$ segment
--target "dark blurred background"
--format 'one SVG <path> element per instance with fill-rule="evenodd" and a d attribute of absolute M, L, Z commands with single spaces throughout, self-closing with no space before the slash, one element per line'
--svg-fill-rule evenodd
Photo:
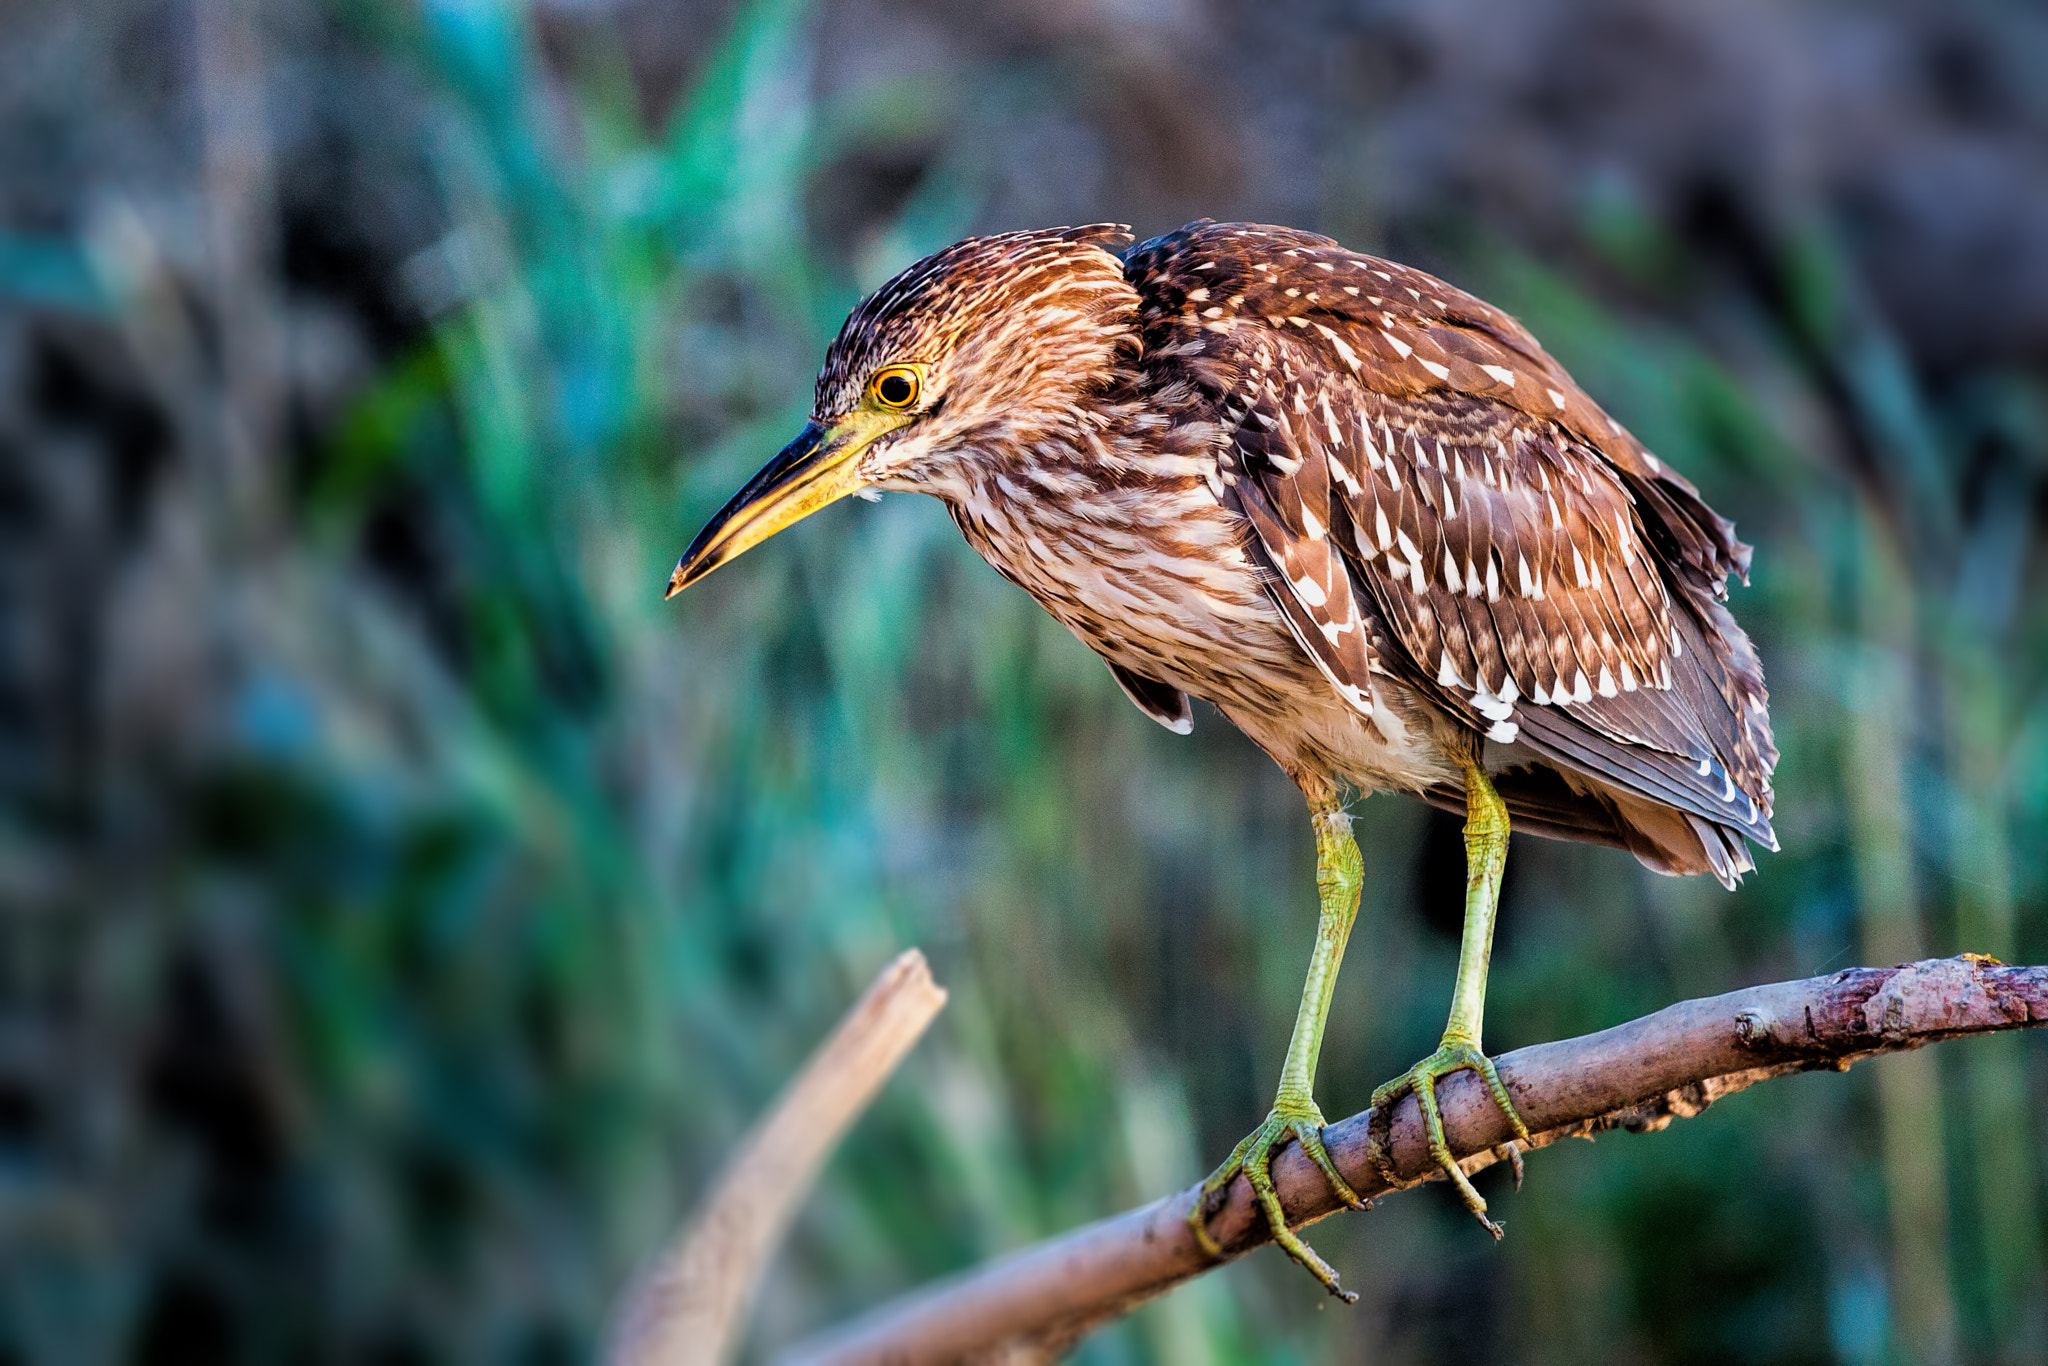
<path fill-rule="evenodd" d="M 1758 545 L 1755 585 L 1734 595 L 1772 681 L 1783 846 L 1739 892 L 1646 876 L 1620 853 L 1521 839 L 1511 857 L 1487 1040 L 1499 1052 L 1748 983 L 1963 949 L 2048 960 L 2048 12 L 2001 2 L 952 0 L 9 0 L 0 37 L 0 1362 L 570 1362 L 590 1355 L 613 1297 L 808 1049 L 890 954 L 922 944 L 953 1002 L 812 1197 L 755 1320 L 755 1354 L 927 1278 L 1193 1180 L 1264 1112 L 1314 931 L 1309 828 L 1285 779 L 1213 712 L 1178 740 L 1128 707 L 1097 660 L 970 554 L 934 502 L 837 507 L 667 606 L 659 590 L 688 535 L 800 423 L 821 349 L 852 301 L 913 257 L 971 231 L 1117 218 L 1150 235 L 1197 216 L 1282 221 L 1426 267 L 1508 308 Z M 1752 1091 L 1665 1133 L 1545 1151 L 1521 1194 L 1486 1176 L 1511 1235 L 1495 1247 L 1440 1190 L 1316 1230 L 1363 1304 L 1345 1313 L 1271 1252 L 1212 1276 L 1087 1343 L 1084 1362 L 2048 1362 L 2048 1039 L 1974 1041 Z M 1456 821 L 1379 797 L 1358 809 L 1370 878 L 1321 1071 L 1324 1109 L 1347 1114 L 1434 1041 L 1450 991 L 1460 859 Z"/>

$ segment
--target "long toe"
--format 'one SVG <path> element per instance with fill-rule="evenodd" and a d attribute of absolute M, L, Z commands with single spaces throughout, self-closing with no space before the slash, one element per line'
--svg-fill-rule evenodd
<path fill-rule="evenodd" d="M 1530 1141 L 1530 1133 L 1491 1060 L 1472 1044 L 1447 1039 L 1433 1055 L 1419 1062 L 1403 1076 L 1377 1089 L 1372 1099 L 1377 1118 L 1390 1117 L 1392 1103 L 1411 1090 L 1415 1095 L 1424 1121 L 1430 1155 L 1454 1185 L 1469 1210 L 1496 1240 L 1503 1236 L 1504 1229 L 1487 1215 L 1487 1203 L 1472 1185 L 1449 1147 L 1435 1090 L 1437 1082 L 1461 1070 L 1477 1072 L 1522 1143 Z M 1393 1173 L 1391 1157 L 1382 1149 L 1374 1156 L 1385 1173 Z M 1519 1189 L 1522 1167 L 1518 1151 L 1515 1157 L 1516 1184 Z"/>
<path fill-rule="evenodd" d="M 1222 1256 L 1222 1249 L 1207 1228 L 1212 1198 L 1240 1174 L 1245 1176 L 1260 1206 L 1275 1242 L 1337 1298 L 1354 1303 L 1358 1296 L 1344 1290 L 1334 1269 L 1290 1229 L 1271 1176 L 1272 1156 L 1291 1141 L 1299 1141 L 1340 1200 L 1353 1209 L 1367 1206 L 1337 1171 L 1322 1140 L 1323 1117 L 1313 1106 L 1304 1111 L 1276 1106 L 1263 1121 L 1204 1182 L 1187 1217 L 1198 1244 L 1209 1257 Z"/>
<path fill-rule="evenodd" d="M 1296 1121 L 1293 1126 L 1294 1135 L 1305 1153 L 1315 1164 L 1338 1199 L 1350 1209 L 1362 1211 L 1370 1208 L 1370 1203 L 1360 1197 L 1337 1169 L 1324 1141 L 1322 1122 Z"/>

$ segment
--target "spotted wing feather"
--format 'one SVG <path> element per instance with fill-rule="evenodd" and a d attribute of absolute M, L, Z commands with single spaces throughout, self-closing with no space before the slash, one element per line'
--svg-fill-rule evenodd
<path fill-rule="evenodd" d="M 1733 826 L 1771 847 L 1769 775 L 1775 760 L 1755 654 L 1722 603 L 1727 575 L 1745 573 L 1749 551 L 1689 485 L 1608 418 L 1512 319 L 1426 275 L 1288 231 L 1209 224 L 1134 250 L 1152 332 L 1179 351 L 1191 375 L 1218 394 L 1231 432 L 1220 475 L 1285 584 L 1297 564 L 1317 567 L 1313 591 L 1276 594 L 1284 609 L 1328 592 L 1319 571 L 1330 546 L 1349 564 L 1367 616 L 1383 617 L 1404 681 L 1500 744 L 1520 744 L 1573 769 L 1716 826 Z M 1326 672 L 1363 686 L 1365 673 L 1317 654 Z M 1708 849 L 1717 874 L 1734 863 Z"/>
<path fill-rule="evenodd" d="M 1277 386 L 1252 384 L 1227 399 L 1225 411 L 1234 413 L 1235 440 L 1224 458 L 1225 501 L 1244 515 L 1251 529 L 1250 548 L 1254 560 L 1266 574 L 1268 591 L 1296 638 L 1341 697 L 1366 717 L 1372 714 L 1370 679 L 1374 661 L 1374 641 L 1340 542 L 1331 532 L 1346 525 L 1332 499 L 1328 469 L 1320 463 L 1312 465 L 1292 454 L 1300 448 L 1291 428 L 1302 415 L 1291 410 Z M 1252 472 L 1261 477 L 1239 478 L 1238 471 Z"/>

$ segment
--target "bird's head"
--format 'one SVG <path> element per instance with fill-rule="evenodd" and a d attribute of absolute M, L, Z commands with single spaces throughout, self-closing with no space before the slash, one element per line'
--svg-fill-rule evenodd
<path fill-rule="evenodd" d="M 818 377 L 811 417 L 797 437 L 754 476 L 702 530 L 677 564 L 667 588 L 670 596 L 769 537 L 834 501 L 866 489 L 923 490 L 943 495 L 963 489 L 970 462 L 1003 462 L 1053 433 L 1087 423 L 1087 401 L 1109 379 L 1120 353 L 1135 344 L 1138 300 L 1114 251 L 1131 239 L 1120 225 L 1094 225 L 970 238 L 917 262 L 880 288 L 851 314 L 830 348 Z"/>

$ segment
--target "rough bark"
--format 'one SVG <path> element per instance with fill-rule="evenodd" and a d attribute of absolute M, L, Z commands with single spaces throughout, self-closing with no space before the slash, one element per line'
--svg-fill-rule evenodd
<path fill-rule="evenodd" d="M 1599 1033 L 1522 1049 L 1498 1059 L 1499 1071 L 1535 1136 L 1532 1147 L 1606 1130 L 1650 1131 L 1697 1114 L 1716 1100 L 1771 1077 L 1813 1069 L 1845 1070 L 1860 1059 L 1965 1035 L 2048 1024 L 2048 967 L 2013 967 L 1968 955 L 1880 969 L 1861 968 L 1689 1001 Z M 1198 1186 L 1037 1245 L 895 1301 L 788 1354 L 789 1366 L 919 1366 L 923 1363 L 1049 1361 L 1092 1329 L 1218 1264 L 1195 1245 L 1184 1218 Z M 1403 1185 L 1391 1188 L 1368 1158 L 1368 1129 L 1381 1119 L 1368 1110 L 1327 1127 L 1326 1142 L 1343 1175 L 1367 1199 L 1440 1177 L 1429 1160 L 1417 1105 L 1405 1096 L 1390 1115 L 1391 1157 Z M 1449 1143 L 1470 1172 L 1507 1156 L 1508 1124 L 1471 1074 L 1458 1074 L 1439 1087 Z M 1275 1182 L 1292 1224 L 1310 1223 L 1339 1209 L 1319 1174 L 1292 1145 L 1274 1163 Z M 1210 1222 L 1228 1261 L 1271 1240 L 1241 1177 Z"/>

